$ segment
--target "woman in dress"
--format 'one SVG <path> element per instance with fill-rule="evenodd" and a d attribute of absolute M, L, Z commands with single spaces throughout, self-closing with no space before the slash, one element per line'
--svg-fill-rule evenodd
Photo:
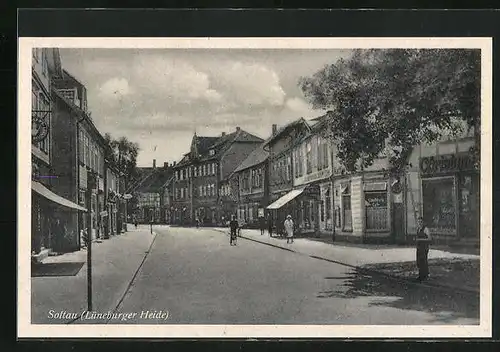
<path fill-rule="evenodd" d="M 284 223 L 284 228 L 286 233 L 287 239 L 287 244 L 292 243 L 293 243 L 294 225 L 291 215 L 288 215 Z"/>

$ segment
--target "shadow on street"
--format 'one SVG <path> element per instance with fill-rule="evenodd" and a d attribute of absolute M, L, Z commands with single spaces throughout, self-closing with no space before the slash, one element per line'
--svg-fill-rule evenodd
<path fill-rule="evenodd" d="M 479 294 L 468 293 L 424 287 L 416 283 L 396 280 L 379 275 L 368 275 L 354 268 L 345 278 L 344 284 L 335 290 L 318 292 L 317 298 L 344 298 L 373 297 L 373 301 L 369 304 L 372 306 L 383 306 L 406 310 L 420 311 L 428 313 L 434 316 L 435 321 L 442 324 L 449 324 L 460 318 L 479 319 Z M 325 277 L 325 279 L 340 279 L 337 277 Z"/>

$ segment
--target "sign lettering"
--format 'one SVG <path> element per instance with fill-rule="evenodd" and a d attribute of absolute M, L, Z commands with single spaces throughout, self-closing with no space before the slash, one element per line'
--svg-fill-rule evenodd
<path fill-rule="evenodd" d="M 470 170 L 475 170 L 475 162 L 474 158 L 471 154 L 467 153 L 461 154 L 452 154 L 436 156 L 426 157 L 420 159 L 420 170 L 422 174 L 441 173 L 446 173 Z"/>

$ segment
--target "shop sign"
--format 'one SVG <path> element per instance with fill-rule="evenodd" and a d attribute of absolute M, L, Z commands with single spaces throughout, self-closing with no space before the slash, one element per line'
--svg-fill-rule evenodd
<path fill-rule="evenodd" d="M 385 191 L 387 188 L 387 183 L 385 182 L 378 182 L 374 183 L 365 183 L 364 186 L 364 191 Z"/>
<path fill-rule="evenodd" d="M 314 181 L 323 179 L 331 176 L 331 171 L 330 167 L 322 170 L 309 174 L 307 174 L 304 176 L 297 179 L 296 183 L 297 185 L 307 183 Z"/>
<path fill-rule="evenodd" d="M 459 154 L 453 154 L 434 156 L 428 157 L 424 157 L 420 159 L 420 170 L 422 174 L 429 174 L 450 173 L 462 171 L 475 170 L 475 161 L 473 155 L 470 153 L 461 153 Z"/>

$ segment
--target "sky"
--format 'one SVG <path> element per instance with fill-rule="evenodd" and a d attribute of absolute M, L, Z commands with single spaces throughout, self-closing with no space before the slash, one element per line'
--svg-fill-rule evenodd
<path fill-rule="evenodd" d="M 193 134 L 200 136 L 215 136 L 232 132 L 238 127 L 265 139 L 270 135 L 273 123 L 280 126 L 302 117 L 308 119 L 320 116 L 324 111 L 313 109 L 306 101 L 298 85 L 299 77 L 310 76 L 325 66 L 350 55 L 350 50 L 328 49 L 264 49 L 76 49 L 60 48 L 62 67 L 87 87 L 88 106 L 95 124 L 102 134 L 109 133 L 115 138 L 123 136 L 140 145 L 137 166 L 151 166 L 154 158 L 158 166 L 168 162 L 179 161 L 189 149 Z"/>

